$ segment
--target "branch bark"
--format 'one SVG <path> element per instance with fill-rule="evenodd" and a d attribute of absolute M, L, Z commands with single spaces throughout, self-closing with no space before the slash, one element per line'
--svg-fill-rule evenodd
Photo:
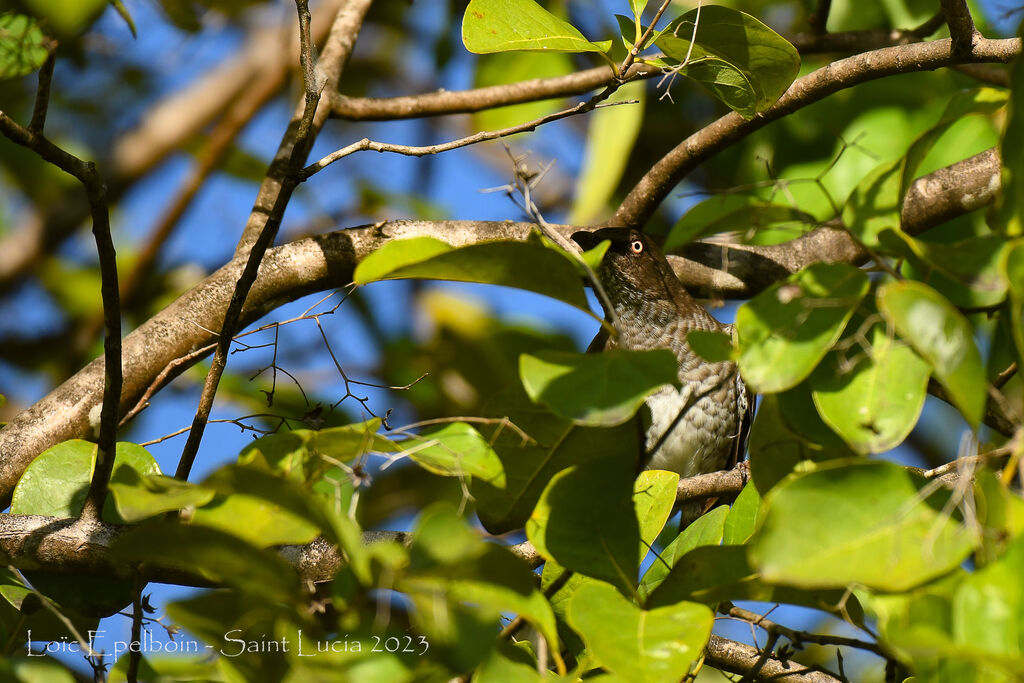
<path fill-rule="evenodd" d="M 768 680 L 783 683 L 842 683 L 842 680 L 828 673 L 802 665 L 792 661 L 785 661 L 773 656 L 765 656 L 756 648 L 723 638 L 712 634 L 705 652 L 705 663 L 713 667 L 728 672 L 748 676 L 753 680 Z"/>

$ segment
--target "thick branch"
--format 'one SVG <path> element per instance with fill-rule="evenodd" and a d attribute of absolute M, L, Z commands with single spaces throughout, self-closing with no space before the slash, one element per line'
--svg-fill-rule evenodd
<path fill-rule="evenodd" d="M 836 223 L 821 227 L 784 244 L 768 246 L 699 242 L 686 246 L 680 253 L 686 257 L 668 256 L 679 279 L 692 291 L 707 296 L 723 296 L 729 298 L 746 298 L 815 262 L 846 262 L 858 264 L 865 262 L 869 255 Z M 989 205 L 1000 188 L 1000 158 L 994 148 L 915 180 L 908 192 L 902 211 L 901 222 L 903 230 L 912 235 L 918 235 L 939 224 Z"/>
<path fill-rule="evenodd" d="M 842 683 L 841 679 L 829 674 L 789 660 L 784 661 L 772 656 L 765 656 L 756 648 L 723 638 L 712 634 L 705 652 L 705 663 L 713 667 L 727 672 L 750 676 L 751 680 L 763 680 L 784 683 Z"/>
<path fill-rule="evenodd" d="M 610 221 L 610 225 L 639 226 L 646 222 L 676 185 L 701 163 L 769 123 L 843 89 L 885 76 L 927 70 L 968 62 L 1006 62 L 1021 52 L 1021 38 L 1001 40 L 978 39 L 969 55 L 959 56 L 953 53 L 950 39 L 880 49 L 834 62 L 795 81 L 781 98 L 765 112 L 747 121 L 733 111 L 690 136 L 658 161 L 631 190 Z"/>
<path fill-rule="evenodd" d="M 353 229 L 299 241 L 268 251 L 240 315 L 240 325 L 245 325 L 290 300 L 313 292 L 348 285 L 357 262 L 390 239 L 418 236 L 432 236 L 444 239 L 457 246 L 492 239 L 525 239 L 533 225 L 524 223 L 456 221 L 402 221 Z M 124 338 L 123 348 L 124 385 L 120 409 L 121 415 L 131 409 L 158 375 L 177 359 L 214 341 L 246 259 L 235 258 Z M 0 504 L 5 505 L 21 472 L 37 454 L 60 441 L 91 436 L 89 415 L 101 402 L 104 371 L 103 358 L 96 359 L 0 430 Z M 164 378 L 169 381 L 192 364 L 185 362 Z M 564 234 L 569 235 L 574 228 L 566 226 Z"/>

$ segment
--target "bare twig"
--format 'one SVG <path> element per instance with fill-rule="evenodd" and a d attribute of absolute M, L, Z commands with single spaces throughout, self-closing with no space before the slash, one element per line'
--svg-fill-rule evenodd
<path fill-rule="evenodd" d="M 48 110 L 50 95 L 50 89 L 56 58 L 56 44 L 50 46 L 48 54 L 39 72 L 36 95 L 31 119 L 28 128 L 29 132 L 38 135 L 42 135 Z"/>
<path fill-rule="evenodd" d="M 871 652 L 883 657 L 890 658 L 888 654 L 876 643 L 849 637 L 812 633 L 805 631 L 797 631 L 767 619 L 767 615 L 763 615 L 735 606 L 729 602 L 723 602 L 717 607 L 720 613 L 739 620 L 744 621 L 762 629 L 770 635 L 777 634 L 789 639 L 795 648 L 800 649 L 807 643 L 822 645 L 834 645 L 850 647 Z M 765 647 L 769 651 L 773 648 Z"/>
<path fill-rule="evenodd" d="M 616 106 L 633 102 L 622 102 L 602 103 L 618 86 L 611 86 L 597 95 L 572 107 L 513 126 L 493 131 L 482 131 L 469 136 L 434 145 L 414 146 L 380 142 L 364 138 L 331 153 L 301 170 L 301 179 L 305 180 L 335 162 L 357 152 L 364 151 L 388 152 L 417 157 L 437 154 L 486 141 L 498 139 L 520 133 L 534 130 L 541 125 L 590 111 L 601 106 Z"/>

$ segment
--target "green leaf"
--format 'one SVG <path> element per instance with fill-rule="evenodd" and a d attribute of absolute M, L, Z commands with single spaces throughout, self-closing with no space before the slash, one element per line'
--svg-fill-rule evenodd
<path fill-rule="evenodd" d="M 766 582 L 749 563 L 747 546 L 703 545 L 695 548 L 678 559 L 666 578 L 650 595 L 646 603 L 649 609 L 673 604 L 684 600 L 703 603 L 712 606 L 724 600 L 746 600 L 797 605 L 825 611 L 835 615 L 847 616 L 856 623 L 861 617 L 859 605 L 849 600 L 844 589 L 804 590 L 787 586 L 774 585 Z"/>
<path fill-rule="evenodd" d="M 841 263 L 817 263 L 772 286 L 738 309 L 735 324 L 737 335 L 738 362 L 744 380 L 758 393 L 775 393 L 793 387 L 810 374 L 829 349 L 839 338 L 854 309 L 868 291 L 869 283 L 867 276 L 856 267 Z"/>
<path fill-rule="evenodd" d="M 619 457 L 588 466 L 576 466 L 563 471 L 551 478 L 526 525 L 527 536 L 541 555 L 581 574 L 609 582 L 630 595 L 635 592 L 638 564 L 637 549 L 640 544 L 640 536 L 632 496 L 632 477 L 633 465 L 630 459 Z"/>
<path fill-rule="evenodd" d="M 914 427 L 924 405 L 930 368 L 912 349 L 887 335 L 883 326 L 877 325 L 872 328 L 870 347 L 851 362 L 840 358 L 838 352 L 833 352 L 810 378 L 815 406 L 824 421 L 857 453 L 883 453 L 901 444 Z"/>
<path fill-rule="evenodd" d="M 371 453 L 391 453 L 399 450 L 398 444 L 376 432 L 382 426 L 379 417 L 363 422 L 318 430 L 300 429 L 268 435 L 249 443 L 239 454 L 239 464 L 257 464 L 303 484 L 320 479 L 328 469 L 334 467 L 333 461 L 350 462 Z"/>
<path fill-rule="evenodd" d="M 952 401 L 971 425 L 978 426 L 985 408 L 987 383 L 980 355 L 973 339 L 973 330 L 967 319 L 940 294 L 923 283 L 907 280 L 885 284 L 879 290 L 877 296 L 879 309 L 882 315 L 917 352 L 930 363 L 939 382 L 949 391 Z"/>
<path fill-rule="evenodd" d="M 39 596 L 31 590 L 8 568 L 0 567 L 0 619 L 4 625 L 6 635 L 11 642 L 25 643 L 29 638 L 28 630 L 31 630 L 31 639 L 37 642 L 58 641 L 64 638 L 69 639 L 73 637 L 67 625 L 50 610 L 45 608 Z M 68 618 L 81 634 L 96 628 L 99 621 L 99 616 L 87 617 L 71 609 L 66 605 L 60 604 L 60 616 Z M 85 588 L 91 587 L 86 581 Z M 80 579 L 92 578 L 79 576 Z"/>
<path fill-rule="evenodd" d="M 723 535 L 723 543 L 727 545 L 743 545 L 755 532 L 764 518 L 765 511 L 759 494 L 753 482 L 749 482 L 744 487 L 732 505 L 724 522 Z"/>
<path fill-rule="evenodd" d="M 25 0 L 26 7 L 61 39 L 77 38 L 78 34 L 102 14 L 108 4 L 108 0 Z"/>
<path fill-rule="evenodd" d="M 1024 361 L 1024 240 L 1015 240 L 1005 252 L 1000 267 L 1002 273 L 1008 285 L 1010 296 L 1010 314 L 1012 335 L 1016 345 L 1019 361 Z"/>
<path fill-rule="evenodd" d="M 36 71 L 44 62 L 48 54 L 44 36 L 36 20 L 22 14 L 6 13 L 0 16 L 0 79 L 17 78 Z"/>
<path fill-rule="evenodd" d="M 695 330 L 687 333 L 687 342 L 695 353 L 705 360 L 711 362 L 732 361 L 735 357 L 731 336 L 722 332 Z"/>
<path fill-rule="evenodd" d="M 660 554 L 659 558 L 655 559 L 641 581 L 638 592 L 641 598 L 646 601 L 652 591 L 662 583 L 678 560 L 695 548 L 709 545 L 718 546 L 722 540 L 726 518 L 731 508 L 725 505 L 720 505 L 697 519 L 683 530 Z"/>
<path fill-rule="evenodd" d="M 901 204 L 922 162 L 935 144 L 949 128 L 970 115 L 991 115 L 1006 106 L 1009 98 L 1006 91 L 985 87 L 981 87 L 957 92 L 953 95 L 942 114 L 939 121 L 927 131 L 916 139 L 907 152 L 903 166 L 899 194 Z"/>
<path fill-rule="evenodd" d="M 10 512 L 17 514 L 32 514 L 59 517 L 77 517 L 81 512 L 95 463 L 97 444 L 76 439 L 63 442 L 48 449 L 38 456 L 26 469 L 14 490 Z M 159 474 L 160 470 L 154 458 L 143 447 L 127 442 L 119 442 L 116 447 L 114 472 L 123 467 L 133 468 L 139 475 Z M 103 520 L 114 523 L 124 522 L 117 515 L 113 501 L 109 499 L 103 510 Z"/>
<path fill-rule="evenodd" d="M 892 251 L 907 258 L 902 271 L 910 278 L 927 283 L 949 299 L 955 305 L 965 307 L 978 307 L 995 306 L 1004 300 L 1007 291 L 1006 284 L 999 272 L 999 267 L 1008 243 L 1001 235 L 983 235 L 948 243 L 935 242 L 911 237 L 902 232 L 886 230 L 879 234 L 879 241 Z"/>
<path fill-rule="evenodd" d="M 626 104 L 601 108 L 592 113 L 589 119 L 581 173 L 577 182 L 575 198 L 567 222 L 580 225 L 590 224 L 607 215 L 608 205 L 620 181 L 640 130 L 644 114 L 646 85 L 645 81 L 635 81 L 622 86 L 605 101 L 609 103 L 639 100 L 638 104 Z"/>
<path fill-rule="evenodd" d="M 357 266 L 352 280 L 357 284 L 365 284 L 373 281 L 385 279 L 408 266 L 419 264 L 435 256 L 452 251 L 452 247 L 442 240 L 431 237 L 416 237 L 389 241 L 381 247 L 365 257 Z"/>
<path fill-rule="evenodd" d="M 501 461 L 491 447 L 476 429 L 463 422 L 454 422 L 423 433 L 399 444 L 409 454 L 410 458 L 429 471 L 444 476 L 471 476 L 503 490 L 506 484 L 505 474 Z"/>
<path fill-rule="evenodd" d="M 816 226 L 816 221 L 813 217 L 793 207 L 764 200 L 744 194 L 719 194 L 711 197 L 697 204 L 683 215 L 672 228 L 665 240 L 663 251 L 669 253 L 699 239 L 722 232 L 738 232 L 745 238 L 752 232 L 756 234 L 770 230 L 777 231 L 789 239 Z M 757 243 L 764 243 L 759 238 Z"/>
<path fill-rule="evenodd" d="M 811 463 L 855 455 L 829 427 L 822 422 L 805 383 L 781 394 L 761 396 L 749 439 L 749 458 L 752 479 L 760 493 L 764 495 L 793 471 Z"/>
<path fill-rule="evenodd" d="M 796 475 L 775 487 L 767 496 L 768 513 L 751 550 L 752 561 L 766 580 L 803 587 L 844 587 L 854 582 L 881 590 L 902 591 L 947 572 L 959 565 L 970 553 L 977 540 L 970 530 L 950 517 L 950 511 L 944 509 L 951 492 L 943 491 L 927 496 L 921 492 L 924 482 L 896 464 L 884 462 L 847 461 L 823 464 L 813 472 Z"/>
<path fill-rule="evenodd" d="M 844 225 L 857 240 L 869 248 L 877 248 L 879 244 L 879 234 L 888 229 L 899 230 L 901 222 L 899 207 L 901 202 L 900 184 L 903 168 L 903 158 L 879 164 L 864 177 L 854 190 L 843 209 L 842 217 Z"/>
<path fill-rule="evenodd" d="M 234 535 L 258 547 L 269 547 L 277 545 L 310 543 L 318 535 L 319 529 L 305 520 L 261 497 L 243 494 L 217 496 L 211 502 L 195 511 L 192 516 L 192 524 L 220 530 Z"/>
<path fill-rule="evenodd" d="M 964 578 L 953 597 L 953 635 L 956 643 L 981 655 L 987 655 L 991 665 L 1001 665 L 1017 678 L 1024 676 L 1024 588 L 1020 580 L 1024 573 L 1024 536 L 1011 543 L 1001 559 Z"/>
<path fill-rule="evenodd" d="M 365 258 L 354 271 L 354 282 L 361 284 L 376 280 L 414 278 L 445 280 L 501 285 L 533 291 L 565 302 L 589 312 L 581 281 L 573 261 L 558 250 L 546 247 L 535 241 L 526 242 L 504 241 L 486 242 L 455 248 L 433 238 L 421 237 L 407 240 L 392 240 Z"/>
<path fill-rule="evenodd" d="M 339 517 L 330 514 L 328 505 L 318 497 L 310 496 L 308 490 L 297 482 L 251 465 L 227 465 L 214 472 L 204 481 L 204 485 L 219 493 L 212 503 L 196 510 L 191 520 L 194 524 L 212 527 L 233 534 L 257 547 L 268 547 L 274 545 L 308 543 L 321 533 L 332 543 L 344 543 L 344 531 L 338 529 Z M 346 546 L 342 549 L 353 554 L 353 564 L 357 549 Z"/>
<path fill-rule="evenodd" d="M 470 0 L 463 17 L 462 31 L 463 42 L 467 50 L 479 54 L 517 50 L 568 52 L 607 52 L 611 45 L 611 41 L 590 42 L 576 28 L 547 11 L 531 0 Z"/>
<path fill-rule="evenodd" d="M 563 53 L 519 52 L 503 52 L 478 58 L 473 87 L 481 88 L 541 78 L 548 78 L 567 75 L 574 71 L 571 57 Z M 554 113 L 563 107 L 564 99 L 546 99 L 474 112 L 472 116 L 476 130 L 501 130 Z"/>
<path fill-rule="evenodd" d="M 258 549 L 234 535 L 215 529 L 197 525 L 186 525 L 174 522 L 161 521 L 148 523 L 118 537 L 111 549 L 112 555 L 125 561 L 156 564 L 199 573 L 211 580 L 270 600 L 290 603 L 301 595 L 298 576 L 292 566 L 273 551 Z"/>
<path fill-rule="evenodd" d="M 555 351 L 546 351 L 520 356 L 520 374 L 525 390 L 531 399 L 548 407 L 558 415 L 587 426 L 612 426 L 624 423 L 632 417 L 648 395 L 660 387 L 673 384 L 677 379 L 678 363 L 671 351 L 662 349 L 650 351 L 632 351 L 613 349 L 599 354 L 585 354 Z"/>
<path fill-rule="evenodd" d="M 526 431 L 530 438 L 525 441 L 517 434 L 505 429 L 493 446 L 502 461 L 508 483 L 503 491 L 474 479 L 471 491 L 477 502 L 477 510 L 483 524 L 492 533 L 501 533 L 523 527 L 547 484 L 555 474 L 568 467 L 581 464 L 588 467 L 607 458 L 630 458 L 633 463 L 639 454 L 639 434 L 631 423 L 611 429 L 580 427 L 534 407 L 533 412 L 521 411 L 509 415 L 515 424 Z"/>
<path fill-rule="evenodd" d="M 687 63 L 683 73 L 699 81 L 729 106 L 748 119 L 770 107 L 786 90 L 797 76 L 800 66 L 799 54 L 789 42 L 757 19 L 745 13 L 724 6 L 710 5 L 689 11 L 671 22 L 653 40 L 672 59 Z"/>
<path fill-rule="evenodd" d="M 1011 68 L 1010 79 L 1011 83 L 1009 111 L 1000 147 L 1002 168 L 1000 192 L 997 197 L 996 205 L 990 219 L 992 226 L 1000 232 L 1011 237 L 1018 237 L 1024 234 L 1024 160 L 1019 152 L 1024 148 L 1024 60 L 1015 60 Z"/>
<path fill-rule="evenodd" d="M 414 593 L 438 592 L 449 595 L 449 600 L 460 603 L 469 603 L 493 609 L 495 615 L 510 611 L 521 615 L 540 632 L 552 648 L 557 648 L 558 639 L 555 618 L 549 604 L 537 586 L 536 579 L 528 565 L 502 546 L 484 542 L 447 504 L 439 504 L 426 509 L 417 521 L 410 550 L 410 567 L 397 585 L 397 589 Z"/>
<path fill-rule="evenodd" d="M 603 240 L 594 247 L 584 252 L 581 256 L 583 260 L 590 268 L 596 272 L 600 265 L 607 251 L 611 244 L 610 240 Z"/>
<path fill-rule="evenodd" d="M 1004 484 L 993 471 L 985 466 L 974 471 L 974 495 L 977 502 L 978 520 L 982 527 L 982 547 L 977 554 L 976 562 L 982 566 L 996 560 L 1006 549 L 1007 544 L 1024 533 L 1024 498 Z"/>
<path fill-rule="evenodd" d="M 639 22 L 644 10 L 647 6 L 648 0 L 629 0 L 631 9 L 634 17 L 637 22 Z"/>
<path fill-rule="evenodd" d="M 118 14 L 126 23 L 131 33 L 133 38 L 137 38 L 137 32 L 136 27 L 131 15 L 123 4 L 121 0 L 110 0 L 110 3 Z"/>
<path fill-rule="evenodd" d="M 568 612 L 569 624 L 583 636 L 592 655 L 604 667 L 630 681 L 654 681 L 680 680 L 703 652 L 709 637 L 714 615 L 705 605 L 684 602 L 658 609 L 644 610 L 625 599 L 611 586 L 595 583 L 581 585 L 572 598 Z"/>
<path fill-rule="evenodd" d="M 133 468 L 127 466 L 115 467 L 109 486 L 119 514 L 127 522 L 134 523 L 158 514 L 178 510 L 190 506 L 201 506 L 211 501 L 215 494 L 213 490 L 159 474 L 141 475 Z"/>
<path fill-rule="evenodd" d="M 633 499 L 639 526 L 641 542 L 639 559 L 642 562 L 668 520 L 674 507 L 679 478 L 678 473 L 660 470 L 643 470 L 634 483 Z"/>

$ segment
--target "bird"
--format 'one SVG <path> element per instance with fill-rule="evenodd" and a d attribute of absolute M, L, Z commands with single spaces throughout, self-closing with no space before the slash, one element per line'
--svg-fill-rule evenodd
<path fill-rule="evenodd" d="M 754 400 L 735 363 L 729 361 L 709 362 L 697 355 L 687 341 L 688 333 L 695 330 L 730 332 L 732 328 L 721 323 L 688 293 L 650 237 L 635 228 L 605 228 L 593 231 L 577 231 L 570 238 L 586 251 L 606 239 L 611 243 L 595 273 L 609 301 L 602 303 L 608 320 L 617 319 L 617 336 L 612 339 L 603 327 L 591 344 L 588 353 L 617 348 L 631 350 L 670 349 L 677 357 L 679 388 L 664 387 L 646 398 L 650 419 L 644 435 L 644 453 L 638 469 L 660 469 L 676 472 L 683 478 L 730 468 L 741 462 L 753 414 Z"/>

